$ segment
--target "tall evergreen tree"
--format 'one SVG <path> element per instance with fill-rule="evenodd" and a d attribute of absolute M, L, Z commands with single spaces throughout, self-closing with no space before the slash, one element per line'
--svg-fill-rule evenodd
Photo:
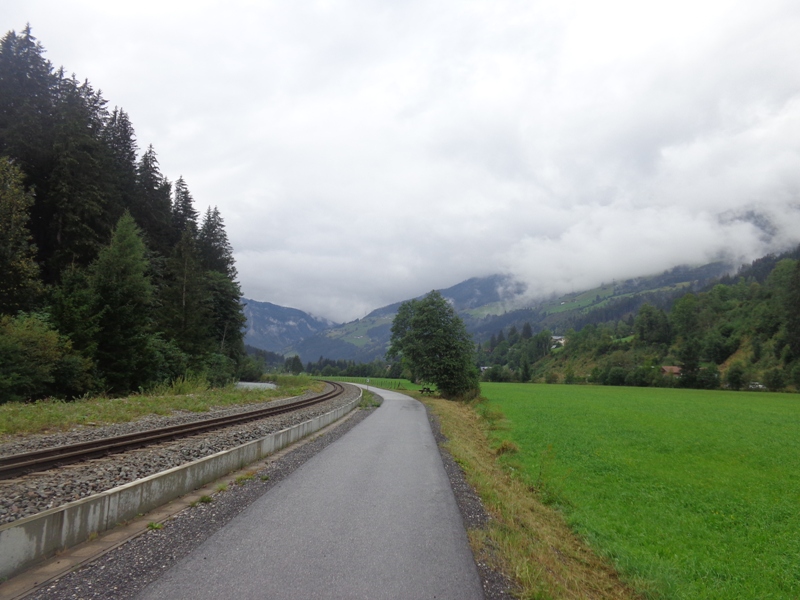
<path fill-rule="evenodd" d="M 214 350 L 214 338 L 210 316 L 211 310 L 211 302 L 206 275 L 202 268 L 192 229 L 187 228 L 166 263 L 166 271 L 160 294 L 161 308 L 161 326 L 168 339 L 173 340 L 182 351 L 195 356 Z"/>
<path fill-rule="evenodd" d="M 44 58 L 44 49 L 32 34 L 28 24 L 20 35 L 13 31 L 6 34 L 0 42 L 0 155 L 12 156 L 26 175 L 26 185 L 41 185 L 45 180 L 48 169 L 47 161 L 52 148 L 54 98 L 52 91 L 56 81 L 51 63 Z"/>
<path fill-rule="evenodd" d="M 189 231 L 193 236 L 197 236 L 197 225 L 198 213 L 194 207 L 194 202 L 185 181 L 181 175 L 175 183 L 174 188 L 174 198 L 172 208 L 172 221 L 173 235 L 176 241 L 180 240 L 184 232 Z"/>
<path fill-rule="evenodd" d="M 531 338 L 533 335 L 531 326 L 529 322 L 525 322 L 523 326 L 521 335 L 522 339 L 526 340 Z"/>
<path fill-rule="evenodd" d="M 218 272 L 226 275 L 231 279 L 235 279 L 237 275 L 232 247 L 229 243 L 222 218 L 216 205 L 213 209 L 209 207 L 204 217 L 198 236 L 198 246 L 204 269 Z"/>
<path fill-rule="evenodd" d="M 23 173 L 11 163 L 9 159 L 0 156 L 0 314 L 8 314 L 31 308 L 41 290 L 38 265 L 34 261 L 35 250 L 28 227 L 29 217 L 29 210 L 34 201 L 32 195 L 25 191 L 22 183 Z"/>
<path fill-rule="evenodd" d="M 97 365 L 109 389 L 115 392 L 125 392 L 146 384 L 150 379 L 151 362 L 149 358 L 150 352 L 151 321 L 148 317 L 153 301 L 153 287 L 148 275 L 148 266 L 145 247 L 139 230 L 130 214 L 126 212 L 118 223 L 113 233 L 110 245 L 102 250 L 91 268 L 90 285 L 92 293 L 93 313 L 97 315 L 96 349 L 95 354 Z"/>
<path fill-rule="evenodd" d="M 109 163 L 107 167 L 113 188 L 114 195 L 113 204 L 128 210 L 140 226 L 139 215 L 144 211 L 139 205 L 140 198 L 137 187 L 137 157 L 138 149 L 134 129 L 126 112 L 116 106 L 108 119 L 103 131 L 103 140 L 108 149 L 108 155 Z"/>
<path fill-rule="evenodd" d="M 206 278 L 207 288 L 210 295 L 210 315 L 213 338 L 215 342 L 214 351 L 227 356 L 238 362 L 244 354 L 244 332 L 243 328 L 246 322 L 241 301 L 241 290 L 238 283 L 225 275 L 216 271 L 206 271 Z"/>
<path fill-rule="evenodd" d="M 59 84 L 53 161 L 54 165 L 45 197 L 36 206 L 39 219 L 48 223 L 44 239 L 35 240 L 40 249 L 40 260 L 45 264 L 46 281 L 56 281 L 61 270 L 73 263 L 88 265 L 97 255 L 101 247 L 108 242 L 115 218 L 119 218 L 120 206 L 110 206 L 111 186 L 103 167 L 107 162 L 108 150 L 102 139 L 105 101 L 86 83 L 80 84 L 74 79 L 61 78 Z"/>
<path fill-rule="evenodd" d="M 174 244 L 174 237 L 172 233 L 172 187 L 170 183 L 161 173 L 154 148 L 151 144 L 142 155 L 137 166 L 137 187 L 138 199 L 132 210 L 132 214 L 144 231 L 151 248 L 165 257 L 169 255 Z"/>
<path fill-rule="evenodd" d="M 236 279 L 237 273 L 233 256 L 233 251 L 226 234 L 223 220 L 217 207 L 209 208 L 204 217 L 198 236 L 198 247 L 203 268 L 207 271 L 207 280 L 212 299 L 211 311 L 214 337 L 219 346 L 217 351 L 238 361 L 243 355 L 244 351 L 243 339 L 244 335 L 242 329 L 246 321 L 241 302 L 241 289 Z"/>

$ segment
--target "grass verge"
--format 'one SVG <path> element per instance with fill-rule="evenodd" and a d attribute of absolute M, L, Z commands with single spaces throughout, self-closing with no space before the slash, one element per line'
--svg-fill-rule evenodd
<path fill-rule="evenodd" d="M 500 413 L 488 413 L 488 417 L 479 415 L 474 404 L 466 404 L 432 398 L 421 398 L 439 417 L 443 433 L 448 439 L 447 448 L 465 472 L 468 481 L 476 490 L 492 518 L 486 529 L 468 532 L 477 559 L 487 562 L 513 579 L 518 584 L 518 597 L 532 599 L 624 599 L 637 598 L 636 593 L 622 583 L 609 563 L 599 557 L 573 533 L 559 512 L 541 502 L 533 488 L 522 481 L 513 471 L 503 467 L 498 460 L 498 451 L 493 448 L 489 438 L 489 429 L 500 427 Z M 513 446 L 500 449 L 500 455 L 513 451 Z"/>
<path fill-rule="evenodd" d="M 380 406 L 380 402 L 372 392 L 367 390 L 362 390 L 362 398 L 359 404 L 359 408 L 363 409 L 367 409 L 376 408 Z"/>
<path fill-rule="evenodd" d="M 0 435 L 42 433 L 52 431 L 63 431 L 79 425 L 91 426 L 132 421 L 150 414 L 169 415 L 176 411 L 205 412 L 211 409 L 256 403 L 299 395 L 310 389 L 321 392 L 323 384 L 310 378 L 286 376 L 278 378 L 278 388 L 274 390 L 267 389 L 249 390 L 237 389 L 232 385 L 223 388 L 211 389 L 201 380 L 180 379 L 171 386 L 160 386 L 151 393 L 138 394 L 120 398 L 97 397 L 71 401 L 45 400 L 29 403 L 13 402 L 0 405 Z"/>

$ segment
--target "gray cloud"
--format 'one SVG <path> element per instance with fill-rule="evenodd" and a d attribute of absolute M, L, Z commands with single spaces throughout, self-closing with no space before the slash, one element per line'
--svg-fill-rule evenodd
<path fill-rule="evenodd" d="M 5 29 L 20 29 L 29 20 L 53 62 L 90 79 L 111 102 L 128 110 L 143 146 L 152 142 L 169 177 L 184 175 L 200 207 L 219 205 L 235 248 L 243 290 L 248 297 L 300 308 L 340 321 L 360 317 L 373 308 L 481 275 L 508 271 L 528 283 L 530 294 L 575 290 L 612 279 L 652 273 L 682 263 L 699 263 L 724 257 L 744 261 L 800 242 L 800 10 L 791 1 L 646 3 L 621 0 L 605 2 L 335 2 L 295 3 L 213 2 L 62 3 L 51 0 L 13 0 L 4 4 Z"/>

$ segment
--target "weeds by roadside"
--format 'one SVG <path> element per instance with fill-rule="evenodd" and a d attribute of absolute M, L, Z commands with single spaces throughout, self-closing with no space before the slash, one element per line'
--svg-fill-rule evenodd
<path fill-rule="evenodd" d="M 359 409 L 369 409 L 379 407 L 381 403 L 377 397 L 373 392 L 366 390 L 362 390 L 362 399 L 359 405 Z"/>

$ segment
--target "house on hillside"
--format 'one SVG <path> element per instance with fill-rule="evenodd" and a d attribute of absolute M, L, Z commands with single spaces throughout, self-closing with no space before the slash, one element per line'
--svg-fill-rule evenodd
<path fill-rule="evenodd" d="M 566 338 L 563 336 L 551 336 L 551 350 L 559 347 L 563 347 L 566 343 Z"/>
<path fill-rule="evenodd" d="M 681 368 L 677 366 L 661 366 L 661 374 L 670 376 L 675 377 L 680 377 L 681 373 Z"/>

